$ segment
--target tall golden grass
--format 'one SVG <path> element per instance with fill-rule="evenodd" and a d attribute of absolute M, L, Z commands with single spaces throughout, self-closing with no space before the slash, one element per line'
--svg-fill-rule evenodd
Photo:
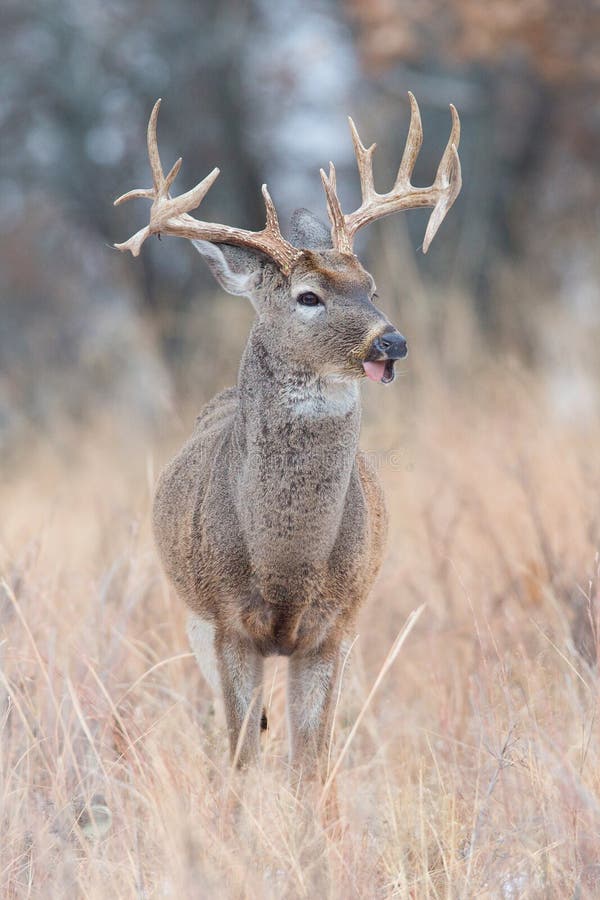
<path fill-rule="evenodd" d="M 193 411 L 168 418 L 164 441 L 150 441 L 109 418 L 53 438 L 40 438 L 3 476 L 0 497 L 0 746 L 1 798 L 0 885 L 4 897 L 243 897 L 570 898 L 600 896 L 600 754 L 597 716 L 596 603 L 600 516 L 600 426 L 592 417 L 576 422 L 558 417 L 543 377 L 509 361 L 473 352 L 459 372 L 426 357 L 418 339 L 402 378 L 390 389 L 366 385 L 363 445 L 379 466 L 392 516 L 388 555 L 345 669 L 330 760 L 341 810 L 333 828 L 287 784 L 284 660 L 269 660 L 265 685 L 269 722 L 261 765 L 253 773 L 231 774 L 221 710 L 204 684 L 185 641 L 185 611 L 160 573 L 149 530 L 152 487 L 159 467 L 192 424 Z M 394 658 L 388 656 L 410 613 L 425 606 Z"/>

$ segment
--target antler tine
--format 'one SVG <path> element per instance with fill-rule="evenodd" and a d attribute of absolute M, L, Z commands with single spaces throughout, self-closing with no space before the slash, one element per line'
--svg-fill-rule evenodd
<path fill-rule="evenodd" d="M 266 212 L 266 225 L 265 230 L 272 232 L 280 233 L 279 223 L 276 210 L 266 184 L 263 184 L 261 190 L 265 204 Z"/>
<path fill-rule="evenodd" d="M 113 201 L 113 206 L 118 206 L 129 200 L 142 198 L 147 199 L 154 199 L 154 189 L 134 189 L 120 196 Z"/>
<path fill-rule="evenodd" d="M 418 155 L 422 146 L 423 134 L 420 112 L 417 101 L 413 94 L 409 90 L 408 94 L 411 110 L 411 114 L 408 134 L 401 162 L 394 185 L 394 189 L 403 186 L 410 186 L 410 181 Z"/>
<path fill-rule="evenodd" d="M 353 119 L 349 115 L 348 120 L 351 132 L 359 174 L 361 186 L 361 191 L 363 203 L 365 203 L 375 195 L 372 157 L 377 145 L 374 143 L 368 148 L 364 147 Z"/>
<path fill-rule="evenodd" d="M 160 194 L 164 186 L 165 181 L 158 149 L 157 136 L 157 120 L 162 100 L 159 98 L 156 102 L 152 110 L 147 129 L 147 148 L 153 180 L 154 190 L 157 195 Z"/>
<path fill-rule="evenodd" d="M 182 158 L 177 159 L 166 178 L 164 176 L 157 143 L 157 120 L 162 100 L 158 98 L 152 110 L 147 127 L 147 147 L 153 181 L 153 189 L 135 189 L 122 195 L 115 200 L 113 205 L 117 206 L 129 200 L 142 198 L 153 200 L 159 196 L 166 196 L 180 169 L 182 162 Z"/>
<path fill-rule="evenodd" d="M 446 186 L 449 182 L 455 162 L 460 141 L 460 120 L 456 109 L 453 104 L 450 104 L 450 109 L 452 121 L 451 133 L 437 170 L 435 184 L 439 184 Z"/>
<path fill-rule="evenodd" d="M 188 214 L 198 207 L 214 183 L 219 174 L 219 169 L 215 168 L 197 186 L 177 197 L 171 199 L 169 191 L 181 167 L 182 159 L 178 159 L 165 178 L 162 168 L 157 143 L 157 120 L 161 100 L 154 105 L 149 121 L 147 132 L 147 145 L 153 180 L 153 189 L 136 189 L 121 196 L 115 201 L 115 205 L 136 198 L 145 198 L 153 201 L 148 225 L 136 233 L 126 242 L 114 245 L 118 250 L 129 250 L 134 256 L 138 255 L 146 238 L 152 234 L 161 233 L 188 238 L 206 240 L 216 243 L 226 243 L 253 248 L 272 259 L 285 274 L 289 273 L 293 264 L 302 252 L 284 239 L 281 233 L 275 208 L 266 186 L 262 188 L 266 209 L 266 225 L 262 231 L 253 232 L 224 225 L 204 222 Z"/>
<path fill-rule="evenodd" d="M 442 193 L 438 202 L 434 208 L 429 219 L 422 247 L 423 253 L 427 253 L 429 247 L 448 211 L 454 202 L 460 191 L 462 184 L 459 156 L 454 149 L 455 155 L 455 172 L 457 173 L 451 181 L 448 189 Z"/>
<path fill-rule="evenodd" d="M 392 189 L 388 193 L 378 194 L 374 186 L 372 161 L 375 145 L 367 148 L 363 145 L 353 121 L 349 119 L 361 184 L 362 204 L 353 212 L 344 216 L 336 192 L 335 171 L 331 163 L 329 178 L 321 170 L 321 175 L 326 193 L 329 216 L 332 224 L 332 239 L 334 247 L 344 253 L 352 253 L 353 236 L 362 227 L 384 216 L 408 209 L 426 206 L 434 208 L 428 223 L 422 250 L 426 252 L 442 221 L 458 195 L 462 184 L 458 147 L 460 136 L 460 121 L 455 107 L 451 104 L 452 126 L 450 136 L 432 185 L 426 188 L 415 187 L 411 182 L 414 166 L 422 144 L 423 134 L 419 107 L 413 94 L 409 92 L 411 116 L 408 134 L 399 169 Z"/>
<path fill-rule="evenodd" d="M 171 169 L 165 179 L 165 186 L 167 193 L 177 177 L 182 164 L 182 159 L 180 156 L 173 165 Z"/>
<path fill-rule="evenodd" d="M 216 166 L 207 176 L 193 188 L 181 195 L 170 200 L 171 206 L 170 217 L 184 214 L 199 207 L 202 201 L 220 174 L 220 169 Z"/>
<path fill-rule="evenodd" d="M 146 226 L 137 232 L 125 242 L 113 244 L 115 248 L 121 251 L 130 251 L 133 256 L 137 257 L 145 240 L 150 234 L 150 230 L 148 226 Z M 134 199 L 125 195 L 124 195 L 121 199 Z"/>
<path fill-rule="evenodd" d="M 433 210 L 429 219 L 423 243 L 423 252 L 426 253 L 445 216 L 460 192 L 462 185 L 462 176 L 458 148 L 460 140 L 460 120 L 456 109 L 453 104 L 450 104 L 452 123 L 451 133 L 438 168 L 434 184 L 440 191 L 440 197 Z"/>
<path fill-rule="evenodd" d="M 348 231 L 345 219 L 337 193 L 336 182 L 336 173 L 334 163 L 330 162 L 329 176 L 321 168 L 320 173 L 326 196 L 329 217 L 332 224 L 332 238 L 333 246 L 341 252 L 352 253 L 352 244 L 351 235 Z"/>

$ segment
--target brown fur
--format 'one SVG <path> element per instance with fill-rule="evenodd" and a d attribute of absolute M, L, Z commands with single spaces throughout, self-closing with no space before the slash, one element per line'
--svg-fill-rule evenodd
<path fill-rule="evenodd" d="M 243 766 L 258 754 L 262 706 L 261 684 L 264 657 L 273 654 L 290 656 L 288 704 L 293 768 L 315 773 L 325 750 L 342 643 L 353 628 L 356 616 L 375 579 L 382 560 L 386 531 L 385 507 L 377 476 L 358 449 L 361 410 L 357 382 L 363 375 L 362 362 L 374 338 L 391 326 L 370 300 L 374 282 L 355 257 L 327 250 L 305 252 L 287 278 L 263 260 L 251 294 L 258 313 L 243 356 L 237 386 L 220 393 L 201 411 L 191 438 L 162 474 L 155 494 L 154 521 L 156 540 L 166 572 L 191 611 L 214 628 L 214 648 L 223 691 L 233 757 Z M 313 313 L 297 306 L 297 286 L 316 291 L 324 300 L 324 309 Z"/>

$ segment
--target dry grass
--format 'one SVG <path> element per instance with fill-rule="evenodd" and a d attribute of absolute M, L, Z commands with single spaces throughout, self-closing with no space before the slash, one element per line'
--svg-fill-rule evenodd
<path fill-rule="evenodd" d="M 365 612 L 348 667 L 338 712 L 332 764 L 337 760 L 392 645 L 412 609 L 427 605 L 366 709 L 336 775 L 342 821 L 329 832 L 287 787 L 283 663 L 270 662 L 266 687 L 270 721 L 261 769 L 245 776 L 230 775 L 223 722 L 185 644 L 183 610 L 159 572 L 147 524 L 155 465 L 149 447 L 107 422 L 55 445 L 45 442 L 5 476 L 0 495 L 0 564 L 6 585 L 0 593 L 1 834 L 0 880 L 3 897 L 280 897 L 533 898 L 596 897 L 600 891 L 600 752 L 598 740 L 594 601 L 599 542 L 600 430 L 597 422 L 577 426 L 554 419 L 540 382 L 525 373 L 490 364 L 456 381 L 424 373 L 386 391 L 370 384 L 366 390 L 367 417 L 363 445 L 377 453 L 393 519 L 388 560 Z M 178 432 L 153 454 L 160 462 L 182 435 Z"/>

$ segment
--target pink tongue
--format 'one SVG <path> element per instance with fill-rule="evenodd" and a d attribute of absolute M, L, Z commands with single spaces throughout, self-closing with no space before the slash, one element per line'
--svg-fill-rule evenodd
<path fill-rule="evenodd" d="M 384 376 L 385 368 L 385 361 L 365 361 L 363 364 L 364 371 L 368 378 L 379 383 Z"/>

